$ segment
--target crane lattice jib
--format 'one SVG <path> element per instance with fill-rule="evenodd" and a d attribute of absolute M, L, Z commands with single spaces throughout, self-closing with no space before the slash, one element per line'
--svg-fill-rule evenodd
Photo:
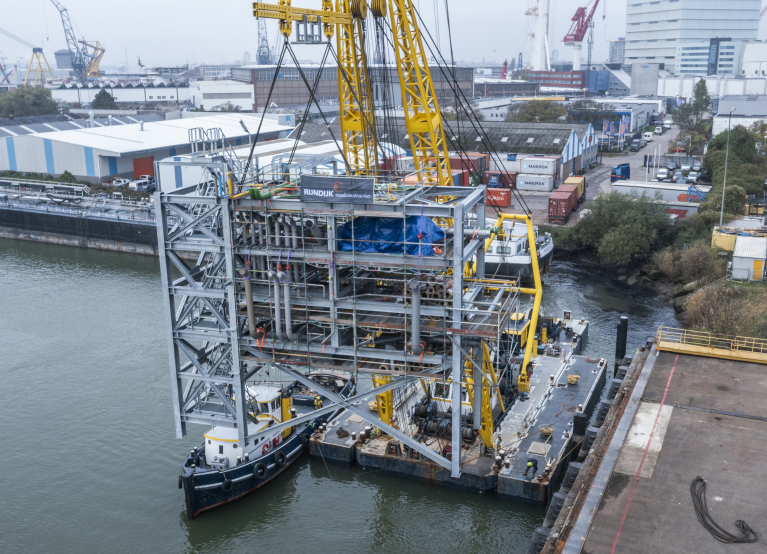
<path fill-rule="evenodd" d="M 429 70 L 412 0 L 389 0 L 389 6 L 395 55 L 400 82 L 406 125 L 410 140 L 415 167 L 425 184 L 445 186 L 452 185 L 452 176 L 445 137 L 434 85 Z"/>
<path fill-rule="evenodd" d="M 253 16 L 259 18 L 278 19 L 281 34 L 287 38 L 292 32 L 292 22 L 323 23 L 323 34 L 330 40 L 335 32 L 337 36 L 339 97 L 341 115 L 342 145 L 351 174 L 373 174 L 378 167 L 374 112 L 371 87 L 364 48 L 362 21 L 367 13 L 367 4 L 359 0 L 336 0 L 335 9 L 331 0 L 322 0 L 322 10 L 291 7 L 291 0 L 280 0 L 278 5 L 257 2 L 253 2 Z"/>
<path fill-rule="evenodd" d="M 100 78 L 102 75 L 100 71 L 100 63 L 103 57 L 105 50 L 103 46 L 101 46 L 99 42 L 88 43 L 90 42 L 80 41 L 84 46 L 92 48 L 94 52 L 86 54 L 89 59 L 86 69 L 86 74 L 88 78 Z"/>
<path fill-rule="evenodd" d="M 339 103 L 341 108 L 340 122 L 344 152 L 351 173 L 358 175 L 374 175 L 378 167 L 374 106 L 369 72 L 364 44 L 365 40 L 362 23 L 367 13 L 367 5 L 357 0 L 338 0 L 336 6 L 338 12 L 351 13 L 354 19 L 351 23 L 339 25 L 337 34 Z M 360 11 L 355 14 L 355 9 Z"/>
<path fill-rule="evenodd" d="M 588 6 L 584 7 L 579 7 L 572 18 L 573 23 L 570 29 L 563 39 L 563 43 L 579 43 L 583 41 L 594 13 L 599 3 L 599 0 L 593 0 L 594 2 L 590 11 L 587 15 L 587 10 Z"/>
<path fill-rule="evenodd" d="M 68 49 L 72 56 L 72 68 L 79 80 L 84 82 L 86 79 L 86 71 L 87 65 L 82 50 L 79 48 L 67 10 L 61 3 L 56 0 L 50 0 L 60 13 L 67 43 Z"/>

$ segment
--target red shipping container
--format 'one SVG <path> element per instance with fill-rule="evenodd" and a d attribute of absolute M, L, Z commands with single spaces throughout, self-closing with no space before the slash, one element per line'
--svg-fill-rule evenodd
<path fill-rule="evenodd" d="M 464 169 L 459 169 L 450 167 L 453 174 L 453 180 L 455 185 L 460 186 L 469 186 L 469 171 Z"/>
<path fill-rule="evenodd" d="M 484 158 L 484 161 L 481 161 L 482 167 L 480 168 L 482 172 L 489 170 L 490 166 L 490 153 L 472 152 L 467 152 L 467 156 L 468 155 L 472 157 Z"/>
<path fill-rule="evenodd" d="M 577 200 L 580 199 L 580 191 L 578 185 L 574 185 L 570 184 L 571 185 L 562 185 L 556 190 L 561 191 L 563 191 L 568 192 L 574 190 L 575 192 L 575 196 Z M 577 209 L 578 203 L 577 201 L 576 204 L 574 208 L 572 209 Z"/>
<path fill-rule="evenodd" d="M 467 169 L 471 172 L 477 174 L 477 178 L 479 179 L 486 168 L 485 165 L 485 160 L 484 156 L 462 154 L 462 155 L 451 156 L 450 161 L 451 169 Z"/>
<path fill-rule="evenodd" d="M 505 188 L 512 188 L 516 187 L 517 172 L 509 171 L 485 171 L 483 175 L 483 184 L 489 185 L 492 178 L 499 186 Z"/>
<path fill-rule="evenodd" d="M 550 196 L 548 209 L 549 223 L 556 222 L 567 222 L 572 212 L 577 205 L 577 187 L 567 190 L 561 190 L 565 187 L 562 187 Z"/>
<path fill-rule="evenodd" d="M 506 208 L 511 206 L 511 189 L 489 188 L 486 191 L 487 203 L 494 207 Z"/>

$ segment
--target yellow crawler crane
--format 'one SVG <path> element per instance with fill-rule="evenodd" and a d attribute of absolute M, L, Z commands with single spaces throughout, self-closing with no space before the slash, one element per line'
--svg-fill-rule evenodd
<path fill-rule="evenodd" d="M 389 0 L 390 16 L 396 62 L 398 71 L 406 124 L 410 140 L 415 167 L 425 185 L 438 186 L 452 186 L 452 176 L 446 140 L 434 85 L 431 77 L 426 54 L 417 22 L 415 10 L 412 0 Z"/>

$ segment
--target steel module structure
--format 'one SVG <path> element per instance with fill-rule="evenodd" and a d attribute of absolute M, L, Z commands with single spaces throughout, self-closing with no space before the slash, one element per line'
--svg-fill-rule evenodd
<path fill-rule="evenodd" d="M 414 429 L 406 414 L 397 412 L 388 391 L 419 383 L 427 391 L 430 383 L 452 381 L 452 406 L 461 406 L 468 392 L 474 412 L 468 416 L 457 409 L 448 414 L 453 445 L 478 435 L 488 444 L 492 434 L 491 397 L 498 397 L 501 378 L 511 381 L 512 359 L 503 355 L 501 339 L 518 307 L 520 290 L 515 283 L 484 278 L 485 240 L 504 231 L 485 228 L 485 188 L 431 186 L 376 182 L 373 203 L 308 202 L 296 197 L 302 175 L 290 181 L 259 183 L 239 191 L 228 160 L 207 151 L 186 161 L 160 161 L 174 166 L 195 165 L 204 167 L 209 178 L 198 186 L 176 189 L 160 186 L 155 200 L 176 434 L 183 437 L 188 423 L 235 427 L 240 445 L 254 439 L 246 433 L 250 399 L 241 393 L 247 381 L 265 378 L 265 373 L 274 371 L 317 390 L 335 407 L 344 407 L 412 449 L 460 476 L 461 458 L 433 450 L 414 438 Z M 422 233 L 415 240 L 399 238 L 377 252 L 363 251 L 376 237 L 355 235 L 355 227 L 373 221 L 401 224 L 407 237 L 408 226 L 423 220 L 454 222 L 439 241 L 423 244 Z M 345 400 L 333 390 L 320 388 L 306 376 L 317 370 L 344 369 L 373 377 L 375 390 Z M 360 399 L 379 395 L 379 414 L 359 407 Z M 304 176 L 320 170 L 306 159 L 295 164 Z"/>

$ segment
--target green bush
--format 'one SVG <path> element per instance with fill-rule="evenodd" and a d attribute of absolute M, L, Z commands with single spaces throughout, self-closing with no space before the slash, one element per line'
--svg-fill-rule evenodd
<path fill-rule="evenodd" d="M 647 258 L 670 238 L 671 230 L 670 220 L 664 212 L 664 206 L 653 201 L 645 195 L 633 196 L 613 192 L 595 198 L 589 206 L 591 212 L 590 216 L 579 221 L 574 228 L 575 239 L 579 243 L 596 251 L 601 259 L 609 264 L 624 265 L 641 261 Z"/>
<path fill-rule="evenodd" d="M 59 106 L 52 98 L 51 90 L 41 87 L 29 87 L 23 86 L 0 95 L 0 116 L 5 117 L 19 117 L 52 114 L 59 114 Z"/>

